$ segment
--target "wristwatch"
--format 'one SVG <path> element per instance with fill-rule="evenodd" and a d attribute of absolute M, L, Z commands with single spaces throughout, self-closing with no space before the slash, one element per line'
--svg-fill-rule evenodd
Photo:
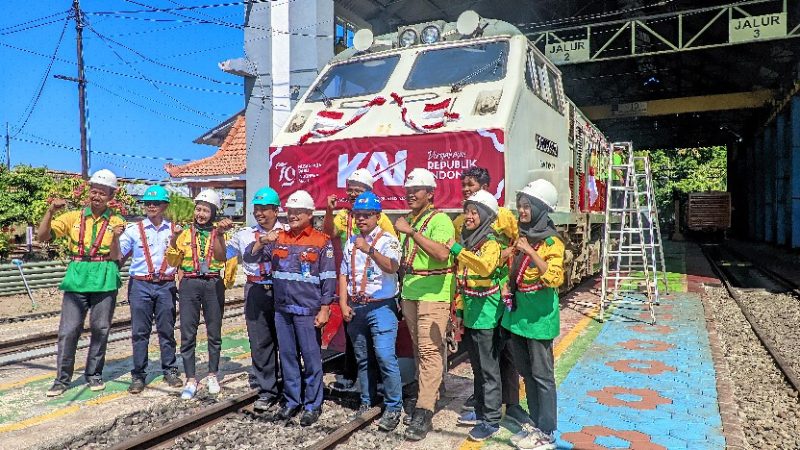
<path fill-rule="evenodd" d="M 370 247 L 367 252 L 368 255 L 370 256 L 374 255 L 375 251 L 375 249 L 374 247 Z"/>

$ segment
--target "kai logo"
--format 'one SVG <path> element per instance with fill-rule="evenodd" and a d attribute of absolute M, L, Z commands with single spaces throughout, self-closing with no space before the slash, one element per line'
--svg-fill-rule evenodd
<path fill-rule="evenodd" d="M 384 151 L 368 152 L 361 152 L 357 153 L 350 159 L 348 154 L 339 155 L 338 164 L 337 187 L 342 188 L 346 187 L 346 180 L 353 172 L 361 167 L 365 167 L 377 180 L 381 180 L 385 186 L 402 186 L 405 178 L 406 168 L 407 150 L 399 150 L 394 155 L 394 161 L 389 161 L 390 156 Z"/>

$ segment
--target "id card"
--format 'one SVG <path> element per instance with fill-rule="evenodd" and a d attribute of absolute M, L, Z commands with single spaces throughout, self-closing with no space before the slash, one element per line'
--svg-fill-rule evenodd
<path fill-rule="evenodd" d="M 208 274 L 210 270 L 209 267 L 209 263 L 206 261 L 201 261 L 199 265 L 199 268 L 200 274 L 204 275 Z"/>

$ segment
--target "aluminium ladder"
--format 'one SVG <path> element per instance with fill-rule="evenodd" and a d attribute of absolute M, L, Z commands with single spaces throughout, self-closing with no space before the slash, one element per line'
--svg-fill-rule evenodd
<path fill-rule="evenodd" d="M 649 261 L 655 261 L 655 246 L 647 244 L 655 234 L 651 203 L 647 200 L 643 206 L 642 201 L 652 197 L 651 185 L 642 185 L 639 180 L 631 142 L 612 144 L 614 150 L 621 149 L 624 154 L 621 162 L 615 163 L 613 150 L 608 162 L 606 197 L 607 195 L 603 247 L 602 286 L 600 304 L 600 320 L 605 320 L 605 309 L 612 304 L 626 304 L 645 305 L 649 310 L 652 325 L 656 322 L 653 304 L 658 302 L 657 284 L 651 276 L 652 269 Z M 649 196 L 643 196 L 641 192 L 647 188 Z M 649 165 L 642 168 L 647 176 Z"/>

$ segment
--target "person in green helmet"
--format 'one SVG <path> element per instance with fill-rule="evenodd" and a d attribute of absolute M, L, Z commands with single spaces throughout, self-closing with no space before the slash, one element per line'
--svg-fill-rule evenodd
<path fill-rule="evenodd" d="M 132 394 L 141 393 L 145 387 L 148 361 L 148 348 L 154 320 L 159 339 L 161 367 L 167 386 L 178 388 L 184 385 L 179 377 L 176 356 L 176 341 L 174 333 L 176 314 L 177 290 L 175 280 L 176 268 L 168 266 L 165 254 L 175 226 L 163 216 L 170 202 L 169 194 L 165 188 L 156 184 L 148 188 L 141 198 L 147 218 L 139 222 L 128 226 L 120 238 L 120 253 L 124 258 L 131 257 L 130 276 L 128 284 L 128 297 L 131 313 L 133 360 L 132 380 L 128 390 Z"/>
<path fill-rule="evenodd" d="M 250 385 L 259 390 L 259 399 L 253 404 L 256 411 L 268 412 L 276 406 L 280 396 L 278 381 L 279 371 L 277 360 L 277 332 L 275 326 L 275 314 L 272 284 L 272 269 L 269 261 L 260 261 L 251 251 L 258 241 L 263 239 L 263 243 L 267 242 L 266 237 L 271 231 L 288 230 L 286 226 L 279 222 L 277 217 L 280 204 L 279 195 L 272 189 L 264 186 L 255 193 L 253 201 L 253 216 L 256 221 L 254 225 L 237 231 L 227 243 L 226 250 L 228 260 L 241 257 L 243 269 L 247 278 L 247 282 L 244 288 L 245 308 L 245 317 L 251 351 L 252 367 L 250 375 Z"/>

